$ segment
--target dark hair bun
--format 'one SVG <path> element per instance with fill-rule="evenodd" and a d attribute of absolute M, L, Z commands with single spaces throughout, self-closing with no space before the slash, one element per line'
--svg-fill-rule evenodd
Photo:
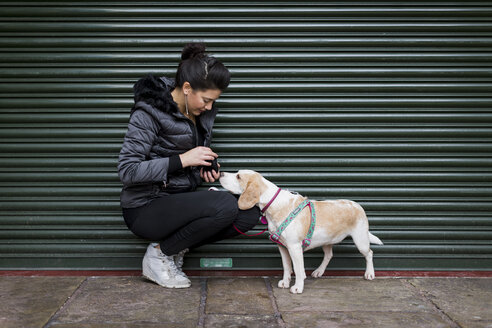
<path fill-rule="evenodd" d="M 205 54 L 206 49 L 206 45 L 203 43 L 189 43 L 184 46 L 181 57 L 182 60 L 185 60 L 196 57 L 203 57 Z"/>

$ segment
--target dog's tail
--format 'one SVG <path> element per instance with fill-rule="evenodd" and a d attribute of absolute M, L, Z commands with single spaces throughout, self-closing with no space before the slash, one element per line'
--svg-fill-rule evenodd
<path fill-rule="evenodd" d="M 369 231 L 369 239 L 370 243 L 374 244 L 383 245 L 383 242 L 377 237 L 371 233 Z"/>

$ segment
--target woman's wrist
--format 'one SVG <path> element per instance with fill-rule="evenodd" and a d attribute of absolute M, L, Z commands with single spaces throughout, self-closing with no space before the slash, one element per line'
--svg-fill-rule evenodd
<path fill-rule="evenodd" d="M 182 168 L 188 167 L 189 166 L 187 162 L 186 161 L 186 160 L 184 152 L 183 154 L 179 154 L 178 156 L 180 160 Z"/>

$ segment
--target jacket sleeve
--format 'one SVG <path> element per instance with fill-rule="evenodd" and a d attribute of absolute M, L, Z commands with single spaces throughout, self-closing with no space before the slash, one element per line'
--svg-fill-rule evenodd
<path fill-rule="evenodd" d="M 119 155 L 118 169 L 119 177 L 124 185 L 140 184 L 153 182 L 166 181 L 170 163 L 169 158 L 148 159 L 151 148 L 159 130 L 157 122 L 145 112 L 141 110 L 137 110 L 132 115 L 130 119 L 122 148 Z"/>

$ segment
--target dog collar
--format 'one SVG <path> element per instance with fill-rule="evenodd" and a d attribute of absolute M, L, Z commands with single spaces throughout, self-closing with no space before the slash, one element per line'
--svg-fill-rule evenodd
<path fill-rule="evenodd" d="M 266 206 L 262 209 L 260 211 L 262 215 L 261 214 L 260 220 L 262 224 L 267 224 L 266 216 L 265 215 L 266 211 L 269 207 L 274 201 L 280 192 L 281 190 L 281 188 L 278 188 L 277 192 L 275 194 L 272 199 L 268 202 Z"/>

